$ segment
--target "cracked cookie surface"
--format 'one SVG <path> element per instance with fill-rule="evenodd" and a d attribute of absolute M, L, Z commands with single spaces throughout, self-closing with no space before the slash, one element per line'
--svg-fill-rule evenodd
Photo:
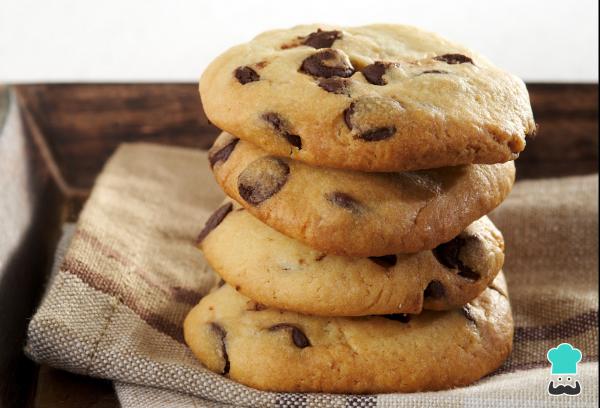
<path fill-rule="evenodd" d="M 315 165 L 366 171 L 406 171 L 476 163 L 494 164 L 515 159 L 524 148 L 526 136 L 534 135 L 536 130 L 526 87 L 520 79 L 495 67 L 483 57 L 468 49 L 434 34 L 412 27 L 396 25 L 375 25 L 360 27 L 339 27 L 320 25 L 309 25 L 263 33 L 248 43 L 231 48 L 212 62 L 201 76 L 200 91 L 204 109 L 209 119 L 220 128 L 261 147 L 273 155 L 291 158 Z"/>
<path fill-rule="evenodd" d="M 499 274 L 492 284 L 478 297 L 462 308 L 443 312 L 427 311 L 408 319 L 401 315 L 374 316 L 349 318 L 308 316 L 264 307 L 225 285 L 206 296 L 187 316 L 184 323 L 185 340 L 197 358 L 209 369 L 246 385 L 262 390 L 294 392 L 368 393 L 385 392 L 410 392 L 446 389 L 471 384 L 500 366 L 512 349 L 513 322 L 503 275 Z"/>
<path fill-rule="evenodd" d="M 208 263 L 227 283 L 243 294 L 265 306 L 319 316 L 359 316 L 380 314 L 419 313 L 424 309 L 433 310 L 446 310 L 460 307 L 477 297 L 499 273 L 504 261 L 504 242 L 501 234 L 486 216 L 474 222 L 456 237 L 432 250 L 415 253 L 361 258 L 331 255 L 315 250 L 300 242 L 286 236 L 264 224 L 240 207 L 232 211 L 199 243 Z"/>
<path fill-rule="evenodd" d="M 248 142 L 236 138 L 223 132 L 209 152 L 209 159 L 217 181 L 228 195 L 269 226 L 318 250 L 332 254 L 355 256 L 381 256 L 400 253 L 409 253 L 431 249 L 454 238 L 471 223 L 488 213 L 501 203 L 511 189 L 514 181 L 515 171 L 513 162 L 490 165 L 469 165 L 438 169 L 398 173 L 368 173 L 311 166 L 298 161 L 273 156 Z"/>

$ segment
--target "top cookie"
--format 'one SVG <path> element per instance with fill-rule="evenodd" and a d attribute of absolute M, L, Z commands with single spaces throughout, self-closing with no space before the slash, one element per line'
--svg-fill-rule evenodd
<path fill-rule="evenodd" d="M 200 91 L 206 115 L 215 125 L 276 155 L 323 166 L 368 171 L 404 171 L 476 163 L 493 164 L 515 159 L 525 146 L 525 138 L 536 130 L 526 88 L 520 79 L 495 67 L 483 57 L 466 48 L 414 27 L 394 25 L 376 25 L 348 28 L 319 25 L 311 25 L 263 33 L 250 42 L 231 48 L 210 64 L 200 80 Z"/>

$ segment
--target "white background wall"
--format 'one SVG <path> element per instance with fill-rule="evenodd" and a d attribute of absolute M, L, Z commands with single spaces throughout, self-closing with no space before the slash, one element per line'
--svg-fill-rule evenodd
<path fill-rule="evenodd" d="M 356 25 L 377 22 L 406 23 L 435 31 L 487 55 L 492 61 L 530 81 L 598 81 L 598 0 L 312 0 L 221 0 L 215 1 L 185 0 L 0 0 L 0 82 L 44 81 L 195 81 L 209 61 L 229 46 L 248 40 L 261 31 L 303 23 L 322 22 L 344 25 Z"/>

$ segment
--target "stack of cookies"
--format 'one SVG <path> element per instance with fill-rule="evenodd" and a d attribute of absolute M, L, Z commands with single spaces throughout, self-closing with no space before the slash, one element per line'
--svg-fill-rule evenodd
<path fill-rule="evenodd" d="M 184 325 L 186 343 L 207 368 L 251 387 L 274 391 L 366 393 L 437 390 L 470 384 L 499 367 L 511 352 L 513 324 L 502 268 L 504 260 L 504 238 L 485 215 L 499 205 L 511 190 L 515 176 L 514 162 L 536 128 L 524 82 L 490 64 L 484 57 L 433 34 L 407 26 L 375 25 L 353 28 L 306 26 L 268 32 L 221 55 L 207 68 L 199 85 L 207 117 L 223 131 L 209 152 L 210 165 L 220 186 L 230 198 L 210 218 L 197 240 L 208 262 L 225 283 L 205 297 L 189 314 Z"/>

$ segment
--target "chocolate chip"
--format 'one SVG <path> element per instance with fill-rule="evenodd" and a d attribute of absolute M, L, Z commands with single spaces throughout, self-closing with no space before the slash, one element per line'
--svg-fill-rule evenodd
<path fill-rule="evenodd" d="M 427 298 L 438 299 L 444 296 L 445 294 L 445 289 L 443 285 L 440 281 L 436 280 L 432 280 L 428 285 L 424 291 L 424 297 Z"/>
<path fill-rule="evenodd" d="M 263 114 L 262 113 L 261 118 L 267 122 L 270 123 L 277 133 L 281 133 L 286 131 L 286 123 L 285 123 L 283 118 L 278 114 L 274 112 L 267 112 Z"/>
<path fill-rule="evenodd" d="M 267 309 L 267 306 L 261 303 L 253 301 L 248 301 L 247 304 L 247 309 L 245 310 L 252 311 L 261 311 Z"/>
<path fill-rule="evenodd" d="M 196 243 L 199 244 L 203 241 L 210 232 L 218 226 L 232 209 L 233 208 L 232 203 L 227 203 L 222 206 L 213 213 L 206 222 L 202 230 L 199 234 L 196 240 Z"/>
<path fill-rule="evenodd" d="M 209 161 L 211 169 L 218 162 L 226 162 L 229 157 L 233 151 L 239 141 L 239 138 L 235 138 L 230 141 L 224 146 L 216 152 L 209 154 Z"/>
<path fill-rule="evenodd" d="M 293 146 L 299 149 L 299 151 L 302 147 L 302 141 L 300 137 L 300 136 L 292 134 L 286 133 L 282 134 L 282 136 Z"/>
<path fill-rule="evenodd" d="M 412 317 L 408 314 L 404 313 L 399 313 L 401 314 L 394 314 L 382 315 L 381 317 L 391 320 L 398 321 L 404 323 L 408 323 Z"/>
<path fill-rule="evenodd" d="M 464 265 L 460 269 L 458 275 L 464 278 L 469 280 L 476 281 L 480 279 L 481 275 L 478 273 L 469 268 Z"/>
<path fill-rule="evenodd" d="M 299 348 L 303 348 L 311 346 L 310 342 L 306 335 L 297 326 L 287 323 L 280 323 L 269 327 L 269 331 L 286 330 L 290 330 L 293 343 Z"/>
<path fill-rule="evenodd" d="M 268 199 L 280 191 L 287 181 L 290 170 L 288 165 L 281 159 L 273 157 L 262 157 L 249 164 L 238 176 L 238 190 L 241 197 L 248 203 L 256 206 Z"/>
<path fill-rule="evenodd" d="M 342 33 L 336 30 L 330 31 L 324 31 L 319 29 L 315 32 L 311 33 L 307 36 L 303 42 L 303 44 L 312 47 L 316 49 L 326 48 L 330 48 L 336 40 L 342 38 Z"/>
<path fill-rule="evenodd" d="M 435 248 L 432 251 L 435 257 L 441 264 L 450 269 L 458 269 L 458 275 L 468 280 L 477 281 L 481 277 L 479 273 L 476 272 L 466 265 L 460 260 L 460 252 L 465 246 L 468 240 L 463 237 L 458 236 L 453 239 L 445 243 L 439 245 Z M 474 237 L 470 239 L 478 239 Z"/>
<path fill-rule="evenodd" d="M 400 114 L 403 110 L 402 106 L 396 101 L 388 98 L 366 97 L 353 102 L 343 111 L 343 119 L 347 127 L 358 132 L 357 138 L 369 142 L 379 141 L 387 139 L 393 136 L 396 132 L 396 127 L 392 125 L 386 126 L 372 126 L 378 123 L 373 121 L 373 116 L 377 117 L 377 112 L 386 113 L 382 116 L 386 122 L 395 116 Z"/>
<path fill-rule="evenodd" d="M 426 70 L 420 73 L 423 74 L 448 74 L 448 72 L 447 71 L 437 70 Z"/>
<path fill-rule="evenodd" d="M 352 102 L 347 109 L 344 110 L 343 115 L 344 121 L 347 127 L 351 130 L 353 129 L 352 122 L 351 120 L 354 113 L 355 107 L 355 102 Z"/>
<path fill-rule="evenodd" d="M 328 92 L 336 94 L 348 94 L 348 88 L 347 88 L 349 80 L 337 77 L 330 78 L 320 78 L 318 82 L 319 87 L 323 89 Z"/>
<path fill-rule="evenodd" d="M 474 65 L 473 60 L 465 55 L 459 54 L 454 53 L 454 54 L 450 53 L 452 54 L 446 54 L 434 57 L 435 60 L 441 61 L 445 62 L 449 64 L 458 64 L 469 63 Z"/>
<path fill-rule="evenodd" d="M 395 255 L 384 255 L 386 256 L 382 256 L 374 257 L 376 256 L 369 257 L 369 260 L 385 268 L 390 268 L 396 265 L 397 261 L 397 256 Z"/>
<path fill-rule="evenodd" d="M 387 64 L 379 61 L 372 64 L 365 66 L 361 71 L 364 76 L 369 83 L 376 85 L 382 86 L 388 84 L 383 77 L 389 64 Z"/>
<path fill-rule="evenodd" d="M 476 319 L 472 312 L 470 305 L 466 304 L 468 305 L 463 306 L 460 310 L 464 317 L 468 320 L 474 323 L 476 323 Z"/>
<path fill-rule="evenodd" d="M 260 78 L 259 74 L 253 69 L 247 66 L 241 66 L 235 69 L 234 74 L 237 80 L 243 85 L 251 82 L 258 81 Z"/>
<path fill-rule="evenodd" d="M 350 77 L 355 71 L 347 56 L 340 51 L 333 49 L 324 49 L 313 54 L 305 59 L 301 64 L 300 71 L 316 77 L 328 78 L 337 76 L 340 77 Z"/>
<path fill-rule="evenodd" d="M 328 201 L 337 206 L 352 212 L 356 213 L 360 212 L 362 207 L 360 203 L 350 195 L 346 193 L 340 192 L 331 192 L 333 193 L 326 194 L 325 197 Z"/>
<path fill-rule="evenodd" d="M 393 125 L 389 127 L 382 127 L 368 130 L 360 134 L 358 137 L 360 139 L 371 142 L 372 141 L 378 141 L 387 139 L 391 137 L 396 133 L 396 129 Z"/>
<path fill-rule="evenodd" d="M 212 322 L 211 324 L 211 329 L 219 339 L 221 344 L 221 350 L 222 356 L 225 362 L 223 370 L 220 374 L 224 375 L 228 374 L 230 370 L 230 363 L 227 352 L 226 345 L 226 341 L 225 343 L 227 333 L 223 327 L 216 323 Z"/>
<path fill-rule="evenodd" d="M 299 135 L 292 134 L 289 130 L 289 125 L 278 113 L 274 112 L 266 112 L 261 115 L 262 119 L 270 124 L 275 131 L 277 133 L 285 139 L 289 143 L 296 148 L 301 149 L 302 147 L 302 141 Z"/>

